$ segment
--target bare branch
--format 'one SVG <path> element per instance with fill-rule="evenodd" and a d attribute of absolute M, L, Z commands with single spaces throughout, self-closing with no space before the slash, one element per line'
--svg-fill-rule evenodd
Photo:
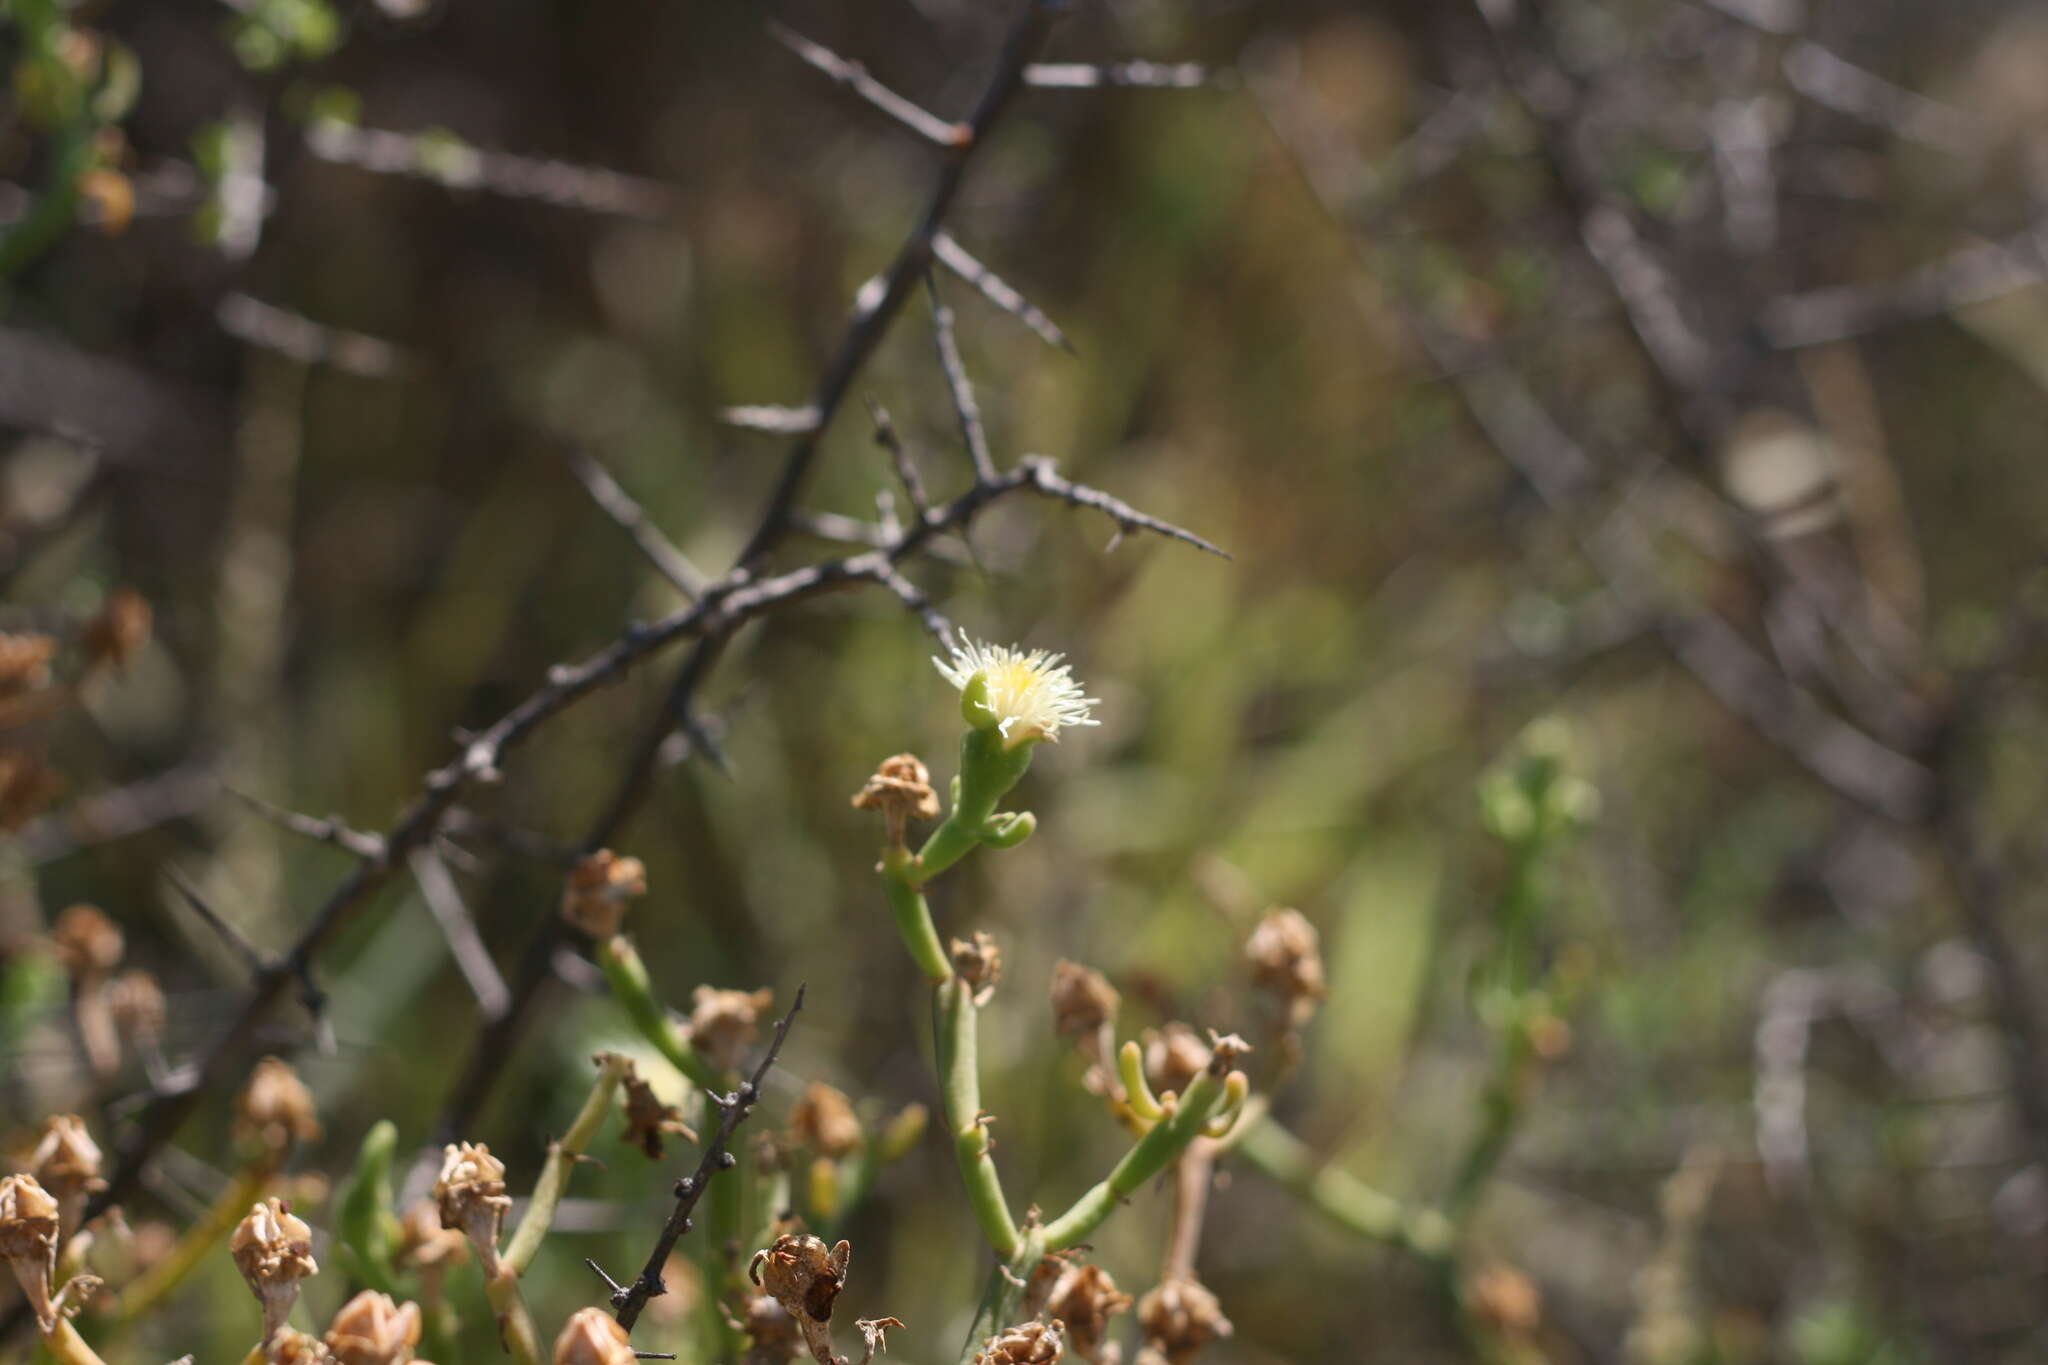
<path fill-rule="evenodd" d="M 875 80 L 861 63 L 842 57 L 771 18 L 766 26 L 771 36 L 805 62 L 903 126 L 936 146 L 951 149 L 963 145 L 973 134 L 967 126 L 943 120 Z"/>
<path fill-rule="evenodd" d="M 1026 67 L 1024 77 L 1027 84 L 1040 88 L 1081 89 L 1108 87 L 1189 89 L 1224 83 L 1226 77 L 1195 63 L 1162 64 L 1142 60 L 1110 64 L 1064 63 L 1034 63 Z"/>
<path fill-rule="evenodd" d="M 1120 533 L 1136 530 L 1145 530 L 1174 539 L 1225 559 L 1233 558 L 1230 554 L 1206 539 L 1176 525 L 1137 510 L 1120 499 L 1094 488 L 1071 482 L 1058 474 L 1052 461 L 1042 456 L 1026 456 L 1019 465 L 1029 488 L 1043 496 L 1103 512 L 1115 522 Z"/>
<path fill-rule="evenodd" d="M 30 822 L 15 835 L 15 845 L 30 865 L 42 865 L 86 847 L 117 840 L 196 813 L 210 804 L 221 789 L 217 769 L 211 761 L 189 764 L 112 790 L 79 799 L 67 807 Z"/>
<path fill-rule="evenodd" d="M 929 596 L 892 566 L 882 566 L 875 571 L 874 581 L 891 591 L 908 609 L 918 616 L 924 627 L 942 643 L 953 638 L 955 632 L 949 619 L 935 607 Z"/>
<path fill-rule="evenodd" d="M 343 372 L 371 378 L 395 378 L 415 373 L 419 367 L 417 357 L 405 349 L 383 339 L 314 322 L 308 318 L 239 292 L 224 295 L 214 313 L 221 328 L 244 343 L 270 350 L 302 363 L 326 365 Z"/>
<path fill-rule="evenodd" d="M 933 253 L 937 261 L 972 286 L 998 308 L 1016 318 L 1048 344 L 1072 353 L 1073 348 L 1063 331 L 1041 310 L 962 247 L 950 233 L 941 231 L 932 238 Z"/>
<path fill-rule="evenodd" d="M 602 511 L 622 528 L 658 573 L 688 600 L 694 601 L 704 593 L 708 581 L 703 573 L 659 531 L 641 507 L 594 457 L 579 449 L 565 454 L 566 463 Z"/>
<path fill-rule="evenodd" d="M 1952 155 L 1968 155 L 1983 149 L 1985 138 L 1977 122 L 1960 110 L 1894 84 L 1854 64 L 1812 41 L 1799 41 L 1784 55 L 1783 70 L 1793 88 L 1818 104 L 1869 123 L 1900 137 Z"/>
<path fill-rule="evenodd" d="M 667 1293 L 661 1273 L 678 1239 L 692 1228 L 691 1215 L 711 1180 L 718 1172 L 730 1169 L 736 1162 L 727 1147 L 739 1125 L 744 1122 L 761 1096 L 763 1084 L 785 1042 L 790 1027 L 804 1003 L 806 987 L 800 983 L 790 1009 L 777 1024 L 771 1042 L 750 1078 L 729 1096 L 713 1096 L 721 1112 L 720 1124 L 706 1145 L 695 1173 L 678 1181 L 674 1188 L 675 1203 L 641 1272 L 630 1285 L 614 1291 L 611 1300 L 618 1323 L 630 1331 L 648 1299 Z"/>
<path fill-rule="evenodd" d="M 510 1003 L 510 993 L 480 937 L 474 921 L 449 870 L 438 855 L 426 848 L 415 848 L 408 856 L 409 865 L 423 898 L 447 942 L 457 966 L 475 995 L 480 1013 L 487 1019 L 501 1018 Z"/>
<path fill-rule="evenodd" d="M 1956 310 L 2036 286 L 2048 277 L 2048 223 L 2005 240 L 1968 247 L 1888 281 L 1838 286 L 1778 297 L 1765 305 L 1758 323 L 1767 343 L 1778 348 L 1810 347 L 1866 334 L 1888 327 L 1945 316 Z"/>
<path fill-rule="evenodd" d="M 605 169 L 478 149 L 449 133 L 410 134 L 363 128 L 335 119 L 322 119 L 308 126 L 304 143 L 318 159 L 376 173 L 416 178 L 457 190 L 477 190 L 592 212 L 656 221 L 671 217 L 679 206 L 678 195 L 667 185 Z"/>
<path fill-rule="evenodd" d="M 821 419 L 815 406 L 793 407 L 774 405 L 744 405 L 724 408 L 719 411 L 719 420 L 729 425 L 780 435 L 800 435 L 816 430 Z"/>
<path fill-rule="evenodd" d="M 921 519 L 927 514 L 931 505 L 919 473 L 900 438 L 888 411 L 876 400 L 869 396 L 867 403 L 873 425 L 873 440 L 890 455 L 896 474 L 903 486 L 915 515 Z"/>
<path fill-rule="evenodd" d="M 926 285 L 932 309 L 937 352 L 977 481 L 985 482 L 993 478 L 996 472 L 987 436 L 973 388 L 958 347 L 952 310 L 944 302 L 934 277 L 927 272 Z"/>
<path fill-rule="evenodd" d="M 292 811 L 235 788 L 227 786 L 226 792 L 266 820 L 295 834 L 342 849 L 364 859 L 377 859 L 384 855 L 384 841 L 380 836 L 351 828 L 336 817 L 319 818 Z"/>

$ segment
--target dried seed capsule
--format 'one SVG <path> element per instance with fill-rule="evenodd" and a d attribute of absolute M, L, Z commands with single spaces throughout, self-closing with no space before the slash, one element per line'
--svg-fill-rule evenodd
<path fill-rule="evenodd" d="M 757 1253 L 749 1269 L 750 1277 L 773 1297 L 796 1322 L 814 1359 L 821 1365 L 836 1365 L 837 1359 L 832 1350 L 829 1323 L 836 1300 L 843 1287 L 850 1262 L 850 1244 L 844 1240 L 828 1249 L 821 1238 L 806 1234 L 786 1234 L 778 1237 L 771 1247 Z"/>
<path fill-rule="evenodd" d="M 971 942 L 956 938 L 951 941 L 950 954 L 956 972 L 973 994 L 974 1003 L 978 1006 L 987 1004 L 1002 973 L 1003 961 L 1001 950 L 989 934 L 976 930 Z"/>
<path fill-rule="evenodd" d="M 264 1350 L 268 1365 L 334 1365 L 334 1358 L 320 1339 L 286 1325 L 266 1339 Z"/>
<path fill-rule="evenodd" d="M 644 865 L 638 858 L 619 856 L 604 848 L 579 859 L 568 876 L 561 903 L 561 914 L 569 924 L 601 943 L 617 934 L 630 903 L 647 893 L 647 884 Z"/>
<path fill-rule="evenodd" d="M 1205 1344 L 1231 1336 L 1234 1330 L 1214 1294 L 1191 1275 L 1178 1274 L 1169 1276 L 1140 1300 L 1137 1311 L 1150 1345 L 1174 1365 L 1186 1365 Z"/>
<path fill-rule="evenodd" d="M 1313 925 L 1295 909 L 1277 908 L 1269 911 L 1248 939 L 1244 949 L 1256 986 L 1277 998 L 1287 1010 L 1289 1028 L 1305 1025 L 1327 990 L 1318 934 Z"/>
<path fill-rule="evenodd" d="M 903 753 L 884 760 L 851 802 L 855 808 L 877 810 L 883 814 L 891 847 L 903 845 L 908 822 L 913 819 L 928 820 L 939 815 L 940 805 L 926 765 L 913 754 Z"/>
<path fill-rule="evenodd" d="M 1060 1360 L 1064 1352 L 1063 1324 L 1034 1321 L 1003 1329 L 989 1338 L 977 1357 L 977 1365 L 1049 1365 Z"/>
<path fill-rule="evenodd" d="M 1110 1275 L 1099 1266 L 1063 1263 L 1045 1304 L 1044 1312 L 1065 1325 L 1067 1342 L 1082 1360 L 1094 1361 L 1106 1342 L 1109 1318 L 1130 1309 L 1133 1297 L 1118 1290 Z"/>
<path fill-rule="evenodd" d="M 844 1093 L 823 1082 L 812 1081 L 790 1115 L 791 1134 L 796 1143 L 822 1156 L 835 1159 L 851 1154 L 861 1146 L 864 1132 L 849 1099 Z"/>
<path fill-rule="evenodd" d="M 48 635 L 0 632 L 0 701 L 44 688 L 50 681 L 50 664 L 57 652 L 57 641 Z"/>
<path fill-rule="evenodd" d="M 1187 1086 L 1211 1064 L 1211 1052 L 1191 1026 L 1179 1021 L 1171 1021 L 1147 1035 L 1145 1054 L 1146 1072 L 1154 1087 L 1161 1092 L 1185 1093 Z"/>
<path fill-rule="evenodd" d="M 118 926 L 95 906 L 79 903 L 68 907 L 59 914 L 50 932 L 50 941 L 61 963 L 75 980 L 83 981 L 99 979 L 120 963 L 125 949 L 125 938 Z"/>
<path fill-rule="evenodd" d="M 648 1082 L 641 1078 L 628 1060 L 622 1079 L 626 1094 L 624 1107 L 626 1123 L 625 1141 L 641 1148 L 650 1159 L 661 1159 L 665 1149 L 664 1138 L 668 1135 L 680 1135 L 690 1141 L 696 1141 L 696 1134 L 684 1120 L 679 1109 L 662 1101 Z"/>
<path fill-rule="evenodd" d="M 387 1295 L 365 1289 L 353 1297 L 334 1315 L 323 1340 L 339 1365 L 405 1365 L 413 1360 L 413 1349 L 420 1340 L 422 1325 L 421 1313 L 416 1303 L 397 1304 Z"/>
<path fill-rule="evenodd" d="M 60 1223 L 59 1204 L 32 1175 L 14 1175 L 0 1179 L 0 1257 L 8 1261 L 45 1334 L 56 1326 L 57 1312 L 52 1300 L 51 1283 L 54 1274 Z"/>
<path fill-rule="evenodd" d="M 105 1182 L 101 1177 L 102 1153 L 88 1132 L 82 1119 L 74 1115 L 55 1115 L 49 1119 L 31 1161 L 33 1172 L 43 1186 L 62 1202 L 72 1196 L 81 1196 L 105 1188 Z"/>
<path fill-rule="evenodd" d="M 281 1160 L 294 1143 L 316 1141 L 322 1133 L 312 1095 L 289 1064 L 276 1057 L 267 1057 L 258 1062 L 236 1103 L 237 1113 L 236 1130 L 239 1140 L 276 1160 Z"/>
<path fill-rule="evenodd" d="M 691 1046 L 720 1072 L 733 1072 L 748 1048 L 759 1038 L 759 1019 L 773 1002 L 773 991 L 766 988 L 752 992 L 699 986 L 694 990 L 690 1030 Z"/>
<path fill-rule="evenodd" d="M 1051 997 L 1057 1031 L 1063 1036 L 1088 1037 L 1115 1020 L 1120 1003 L 1120 995 L 1102 973 L 1084 965 L 1063 959 L 1056 963 L 1051 988 Z"/>
<path fill-rule="evenodd" d="M 573 1314 L 554 1343 L 553 1365 L 636 1365 L 636 1358 L 626 1332 L 614 1319 L 599 1308 L 585 1308 Z"/>
<path fill-rule="evenodd" d="M 444 1149 L 444 1161 L 433 1191 L 443 1228 L 460 1229 L 474 1245 L 487 1278 L 498 1274 L 497 1242 L 502 1221 L 511 1204 L 505 1184 L 506 1167 L 482 1144 L 448 1144 Z"/>
<path fill-rule="evenodd" d="M 311 1251 L 311 1227 L 290 1212 L 282 1200 L 272 1198 L 254 1206 L 231 1235 L 229 1251 L 264 1311 L 264 1341 L 269 1342 L 282 1328 L 299 1293 L 298 1280 L 318 1272 Z"/>
<path fill-rule="evenodd" d="M 108 985 L 107 1000 L 116 1028 L 131 1047 L 142 1049 L 155 1048 L 161 1041 L 166 1020 L 166 1006 L 162 990 L 153 976 L 145 969 L 133 968 L 115 977 Z"/>
<path fill-rule="evenodd" d="M 153 612 L 148 600 L 133 588 L 122 586 L 110 593 L 95 616 L 86 624 L 80 638 L 80 646 L 89 670 L 109 665 L 120 669 L 147 644 L 152 632 Z"/>

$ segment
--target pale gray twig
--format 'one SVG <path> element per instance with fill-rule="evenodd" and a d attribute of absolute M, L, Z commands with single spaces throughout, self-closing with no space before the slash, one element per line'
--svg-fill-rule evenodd
<path fill-rule="evenodd" d="M 694 601 L 703 594 L 709 580 L 653 523 L 642 508 L 595 458 L 580 450 L 571 450 L 564 455 L 568 466 L 600 509 L 625 531 L 656 571 L 687 599 Z"/>

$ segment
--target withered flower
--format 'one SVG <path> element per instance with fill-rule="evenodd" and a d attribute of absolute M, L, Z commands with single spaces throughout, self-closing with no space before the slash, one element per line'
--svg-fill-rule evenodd
<path fill-rule="evenodd" d="M 660 1159 L 664 1153 L 666 1135 L 679 1135 L 690 1141 L 696 1141 L 696 1134 L 683 1119 L 680 1109 L 663 1102 L 648 1082 L 629 1063 L 624 1075 L 626 1130 L 623 1137 L 626 1142 L 637 1146 L 651 1159 Z"/>
<path fill-rule="evenodd" d="M 752 992 L 719 989 L 700 985 L 694 990 L 690 1029 L 691 1046 L 721 1073 L 734 1072 L 746 1050 L 758 1039 L 760 1017 L 773 1002 L 773 990 L 765 988 Z"/>
<path fill-rule="evenodd" d="M 101 1175 L 102 1153 L 77 1115 L 54 1115 L 48 1121 L 30 1162 L 35 1177 L 59 1202 L 63 1229 L 75 1228 L 87 1196 L 106 1187 Z"/>
<path fill-rule="evenodd" d="M 443 1164 L 433 1190 L 442 1227 L 461 1230 L 475 1247 L 486 1278 L 495 1278 L 499 1268 L 497 1245 L 503 1219 L 512 1202 L 506 1193 L 504 1164 L 490 1154 L 487 1145 L 466 1143 L 446 1145 Z"/>
<path fill-rule="evenodd" d="M 334 1365 L 335 1359 L 321 1340 L 313 1335 L 286 1326 L 267 1337 L 263 1348 L 267 1365 Z"/>
<path fill-rule="evenodd" d="M 145 969 L 133 968 L 115 977 L 108 983 L 107 1000 L 116 1028 L 132 1047 L 145 1050 L 159 1046 L 166 1021 L 166 1006 L 163 992 L 154 977 Z"/>
<path fill-rule="evenodd" d="M 64 787 L 64 782 L 39 756 L 23 751 L 0 753 L 0 829 L 17 830 L 50 803 Z"/>
<path fill-rule="evenodd" d="M 812 1081 L 790 1113 L 791 1134 L 797 1143 L 822 1156 L 836 1160 L 857 1150 L 863 1141 L 862 1127 L 847 1095 L 822 1081 Z"/>
<path fill-rule="evenodd" d="M 1063 1323 L 1033 1321 L 1006 1328 L 990 1337 L 976 1357 L 977 1365 L 1049 1365 L 1060 1360 L 1064 1352 Z"/>
<path fill-rule="evenodd" d="M 289 1064 L 273 1056 L 260 1059 L 236 1102 L 236 1135 L 240 1141 L 279 1162 L 294 1143 L 316 1141 L 322 1133 L 312 1095 Z"/>
<path fill-rule="evenodd" d="M 1119 1290 L 1110 1275 L 1098 1265 L 1060 1262 L 1061 1268 L 1046 1299 L 1044 1312 L 1064 1324 L 1068 1343 L 1080 1358 L 1093 1362 L 1106 1342 L 1109 1318 L 1130 1309 L 1133 1301 L 1130 1295 Z"/>
<path fill-rule="evenodd" d="M 405 1365 L 413 1360 L 413 1349 L 420 1340 L 423 1325 L 420 1310 L 415 1303 L 397 1304 L 387 1295 L 366 1289 L 353 1297 L 334 1315 L 323 1340 L 339 1365 Z"/>
<path fill-rule="evenodd" d="M 88 670 L 107 665 L 120 669 L 148 642 L 152 631 L 153 611 L 147 599 L 131 587 L 122 586 L 110 593 L 95 616 L 86 623 L 80 638 L 80 644 Z"/>
<path fill-rule="evenodd" d="M 1541 1316 L 1541 1296 L 1536 1285 L 1526 1274 L 1508 1265 L 1492 1264 L 1472 1275 L 1467 1283 L 1467 1293 L 1475 1315 L 1498 1332 L 1511 1336 L 1524 1336 L 1537 1329 Z"/>
<path fill-rule="evenodd" d="M 636 1358 L 626 1331 L 608 1314 L 597 1308 L 584 1308 L 572 1315 L 554 1344 L 553 1365 L 636 1365 Z"/>
<path fill-rule="evenodd" d="M 1173 1365 L 1186 1365 L 1205 1344 L 1233 1335 L 1234 1327 L 1223 1313 L 1216 1296 L 1190 1274 L 1175 1274 L 1169 1276 L 1140 1299 L 1136 1313 L 1151 1345 Z"/>
<path fill-rule="evenodd" d="M 261 1305 L 264 1313 L 263 1341 L 270 1342 L 283 1327 L 299 1292 L 299 1280 L 317 1272 L 318 1267 L 311 1254 L 311 1227 L 290 1212 L 282 1200 L 272 1198 L 255 1205 L 230 1236 L 229 1253 Z"/>
<path fill-rule="evenodd" d="M 782 1365 L 804 1349 L 803 1335 L 794 1317 L 771 1295 L 764 1293 L 748 1297 L 742 1307 L 743 1317 L 735 1324 L 749 1339 L 748 1365 Z"/>
<path fill-rule="evenodd" d="M 796 1322 L 815 1361 L 822 1365 L 838 1365 L 832 1349 L 829 1323 L 836 1300 L 843 1287 L 850 1262 L 850 1244 L 844 1240 L 829 1249 L 819 1237 L 807 1234 L 786 1234 L 778 1237 L 770 1248 L 757 1252 L 749 1268 L 750 1278 L 776 1300 Z"/>
<path fill-rule="evenodd" d="M 618 856 L 608 849 L 600 849 L 578 860 L 567 878 L 560 908 L 563 918 L 572 926 L 601 943 L 617 935 L 630 902 L 646 894 L 647 886 L 644 864 L 638 858 Z"/>
<path fill-rule="evenodd" d="M 1002 973 L 1003 961 L 1001 949 L 987 932 L 976 931 L 971 942 L 956 938 L 950 942 L 950 955 L 956 972 L 972 993 L 974 1002 L 978 1007 L 987 1004 Z"/>
<path fill-rule="evenodd" d="M 125 938 L 118 926 L 94 905 L 79 903 L 68 907 L 59 914 L 50 931 L 50 942 L 60 962 L 71 976 L 80 983 L 96 981 L 119 964 L 125 949 Z"/>
<path fill-rule="evenodd" d="M 58 643 L 54 638 L 42 634 L 0 632 L 0 701 L 44 688 L 50 681 L 50 665 L 56 654 Z"/>
<path fill-rule="evenodd" d="M 37 1319 L 42 1332 L 54 1330 L 58 1315 L 51 1295 L 60 1226 L 59 1203 L 32 1175 L 14 1175 L 0 1179 L 0 1256 L 9 1262 Z"/>
<path fill-rule="evenodd" d="M 1191 1026 L 1179 1021 L 1169 1021 L 1161 1029 L 1147 1033 L 1145 1052 L 1145 1070 L 1154 1087 L 1161 1092 L 1185 1093 L 1187 1086 L 1211 1064 L 1211 1052 Z"/>
<path fill-rule="evenodd" d="M 1051 998 L 1057 1031 L 1063 1036 L 1089 1037 L 1115 1020 L 1120 1003 L 1119 995 L 1102 972 L 1062 958 L 1055 965 L 1051 989 Z"/>
<path fill-rule="evenodd" d="M 926 765 L 913 754 L 905 753 L 885 759 L 859 792 L 852 797 L 851 804 L 858 809 L 879 810 L 883 815 L 890 847 L 902 846 L 910 819 L 929 820 L 939 815 L 940 805 Z"/>
<path fill-rule="evenodd" d="M 1247 940 L 1244 951 L 1256 985 L 1278 999 L 1286 1009 L 1290 1029 L 1305 1026 L 1327 989 L 1318 932 L 1305 916 L 1290 908 L 1270 909 Z"/>

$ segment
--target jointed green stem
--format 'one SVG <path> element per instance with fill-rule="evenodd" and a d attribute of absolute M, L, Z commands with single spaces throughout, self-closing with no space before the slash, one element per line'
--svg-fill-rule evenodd
<path fill-rule="evenodd" d="M 616 1091 L 631 1062 L 619 1054 L 605 1054 L 600 1061 L 599 1075 L 571 1128 L 552 1145 L 523 1217 L 502 1258 L 515 1274 L 523 1273 L 546 1236 L 574 1166 L 610 1112 Z"/>
<path fill-rule="evenodd" d="M 656 996 L 644 963 L 631 941 L 621 934 L 599 945 L 595 955 L 614 995 L 625 1010 L 638 1032 L 695 1085 L 704 1090 L 716 1089 L 717 1079 L 706 1062 L 691 1046 L 682 1028 L 670 1015 L 664 1003 Z"/>
<path fill-rule="evenodd" d="M 1007 1261 L 1016 1254 L 1020 1243 L 1019 1232 L 1011 1216 L 991 1153 L 992 1141 L 982 1120 L 978 1070 L 977 1011 L 969 984 L 955 977 L 935 988 L 935 1028 L 945 1116 L 960 1171 L 977 1222 L 997 1256 Z"/>
<path fill-rule="evenodd" d="M 1305 1144 L 1267 1115 L 1247 1115 L 1232 1146 L 1255 1168 L 1302 1199 L 1333 1222 L 1362 1238 L 1398 1247 L 1429 1263 L 1449 1256 L 1453 1230 L 1447 1218 L 1433 1209 L 1410 1207 L 1332 1165 L 1317 1163 Z"/>
<path fill-rule="evenodd" d="M 913 865 L 907 851 L 899 847 L 885 853 L 883 868 L 883 883 L 898 932 L 911 956 L 925 976 L 937 985 L 952 978 L 952 968 L 938 937 L 926 898 L 912 881 Z"/>
<path fill-rule="evenodd" d="M 1156 1123 L 1126 1154 L 1106 1177 L 1045 1228 L 1045 1240 L 1048 1250 L 1063 1250 L 1087 1239 L 1127 1197 L 1133 1194 L 1199 1137 L 1204 1124 L 1217 1113 L 1225 1098 L 1224 1080 L 1206 1069 L 1191 1082 L 1170 1115 Z"/>

